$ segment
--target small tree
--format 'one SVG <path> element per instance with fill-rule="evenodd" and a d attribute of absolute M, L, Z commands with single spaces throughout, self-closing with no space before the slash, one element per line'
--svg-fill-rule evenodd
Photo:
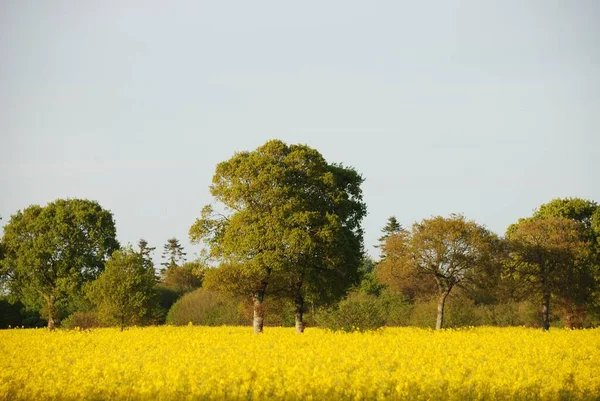
<path fill-rule="evenodd" d="M 162 257 L 165 261 L 160 264 L 166 267 L 162 271 L 163 275 L 166 270 L 173 267 L 180 266 L 185 262 L 185 258 L 186 254 L 183 250 L 183 247 L 175 237 L 169 239 L 163 248 L 163 252 Z"/>
<path fill-rule="evenodd" d="M 413 262 L 410 250 L 410 232 L 406 231 L 403 231 L 390 235 L 381 246 L 381 250 L 385 257 L 377 265 L 374 272 L 379 282 L 385 285 L 391 290 L 412 301 L 419 299 L 429 299 L 438 292 L 437 284 L 433 276 L 418 268 Z"/>
<path fill-rule="evenodd" d="M 485 265 L 491 262 L 491 246 L 494 236 L 488 230 L 472 221 L 467 221 L 462 215 L 452 215 L 448 218 L 434 217 L 414 224 L 410 233 L 406 233 L 397 237 L 401 244 L 400 249 L 404 250 L 397 256 L 410 265 L 410 269 L 433 278 L 437 285 L 439 297 L 437 310 L 436 329 L 441 329 L 443 325 L 445 301 L 454 287 L 467 281 L 474 275 L 484 270 Z"/>
<path fill-rule="evenodd" d="M 164 275 L 163 283 L 164 287 L 168 288 L 180 294 L 192 291 L 202 286 L 202 282 L 206 268 L 206 266 L 200 261 L 185 262 L 182 266 L 178 266 L 167 269 Z"/>
<path fill-rule="evenodd" d="M 378 240 L 379 244 L 374 246 L 381 249 L 380 260 L 384 260 L 386 258 L 385 245 L 390 236 L 397 234 L 405 230 L 397 220 L 395 216 L 390 216 L 385 226 L 381 229 L 382 235 Z"/>
<path fill-rule="evenodd" d="M 576 268 L 589 256 L 589 245 L 586 241 L 585 233 L 581 225 L 569 219 L 557 217 L 553 218 L 523 220 L 510 228 L 507 234 L 509 242 L 510 255 L 509 264 L 510 272 L 524 283 L 529 285 L 532 290 L 541 294 L 542 300 L 542 323 L 544 331 L 550 328 L 550 305 L 551 297 L 577 292 L 579 276 L 583 273 Z"/>
<path fill-rule="evenodd" d="M 129 248 L 115 252 L 107 262 L 105 270 L 97 279 L 86 286 L 86 293 L 88 297 L 97 308 L 99 315 L 109 323 L 118 323 L 122 331 L 126 325 L 142 323 L 154 306 L 155 300 L 155 286 L 156 282 L 153 268 L 149 268 L 141 254 Z"/>
<path fill-rule="evenodd" d="M 152 265 L 152 267 L 154 266 L 152 260 L 152 253 L 157 248 L 153 247 L 148 247 L 148 243 L 145 239 L 141 238 L 138 243 L 139 251 L 140 254 L 148 265 Z"/>

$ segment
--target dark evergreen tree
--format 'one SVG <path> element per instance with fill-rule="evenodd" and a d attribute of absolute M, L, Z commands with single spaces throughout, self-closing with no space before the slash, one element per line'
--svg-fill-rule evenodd
<path fill-rule="evenodd" d="M 399 223 L 394 215 L 388 218 L 387 224 L 380 231 L 384 234 L 378 239 L 379 245 L 374 246 L 377 248 L 381 248 L 381 252 L 380 257 L 381 260 L 385 259 L 386 255 L 384 250 L 384 246 L 390 236 L 397 234 L 405 230 L 400 223 Z"/>
<path fill-rule="evenodd" d="M 186 254 L 183 250 L 183 247 L 175 237 L 169 239 L 163 248 L 163 252 L 162 257 L 165 261 L 161 265 L 165 267 L 160 272 L 164 274 L 165 271 L 170 268 L 179 266 L 183 264 L 186 260 L 185 258 Z"/>

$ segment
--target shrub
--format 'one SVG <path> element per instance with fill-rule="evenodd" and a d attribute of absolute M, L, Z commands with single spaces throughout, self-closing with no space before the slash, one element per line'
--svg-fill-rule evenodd
<path fill-rule="evenodd" d="M 386 310 L 385 303 L 379 298 L 375 296 L 362 293 L 351 293 L 347 298 L 343 300 L 336 306 L 328 310 L 320 311 L 317 314 L 317 322 L 319 326 L 333 330 L 354 331 L 363 331 L 376 329 L 385 325 L 386 321 Z"/>
<path fill-rule="evenodd" d="M 234 325 L 249 324 L 248 320 L 244 316 L 243 306 L 241 299 L 232 297 L 225 294 L 207 290 L 202 287 L 190 293 L 186 294 L 173 304 L 167 315 L 166 322 L 173 325 L 186 325 L 190 323 L 197 325 L 217 326 L 222 325 Z"/>
<path fill-rule="evenodd" d="M 72 329 L 77 327 L 82 329 L 86 329 L 99 327 L 103 326 L 96 312 L 89 311 L 87 312 L 76 312 L 72 314 L 66 318 L 61 321 L 61 327 L 68 329 Z"/>
<path fill-rule="evenodd" d="M 168 312 L 179 298 L 181 295 L 177 292 L 160 284 L 155 287 L 155 289 L 157 296 L 157 306 L 155 312 L 154 310 L 155 322 L 158 324 L 164 324 L 166 321 Z"/>
<path fill-rule="evenodd" d="M 389 289 L 384 289 L 381 293 L 380 299 L 382 300 L 385 306 L 386 326 L 409 326 L 410 318 L 413 312 L 414 307 L 413 303 L 408 300 L 406 296 L 399 292 L 393 291 Z"/>

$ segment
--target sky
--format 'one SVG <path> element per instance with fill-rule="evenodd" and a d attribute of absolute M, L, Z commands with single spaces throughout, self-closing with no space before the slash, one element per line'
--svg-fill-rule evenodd
<path fill-rule="evenodd" d="M 135 244 L 142 237 L 157 248 L 154 261 L 160 262 L 162 247 L 171 236 L 180 239 L 191 261 L 200 248 L 189 243 L 188 231 L 204 205 L 214 201 L 208 189 L 217 164 L 240 151 L 251 151 L 271 139 L 310 145 L 330 161 L 354 167 L 364 177 L 363 192 L 369 215 L 364 219 L 365 247 L 371 256 L 378 257 L 377 239 L 389 216 L 394 215 L 406 227 L 424 218 L 458 212 L 500 234 L 512 223 L 555 197 L 580 197 L 600 202 L 600 1 L 347 1 L 292 2 L 272 1 L 35 1 L 3 0 L 0 4 L 0 212 L 3 226 L 15 212 L 33 204 L 44 205 L 58 198 L 85 198 L 95 200 L 114 214 L 119 242 Z"/>

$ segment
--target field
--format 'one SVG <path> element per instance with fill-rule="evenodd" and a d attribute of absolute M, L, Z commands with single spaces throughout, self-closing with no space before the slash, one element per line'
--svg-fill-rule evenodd
<path fill-rule="evenodd" d="M 523 328 L 487 328 L 435 331 L 411 328 L 392 328 L 366 333 L 335 333 L 309 327 L 304 335 L 297 335 L 291 328 L 266 328 L 264 335 L 254 336 L 248 327 L 166 327 L 133 328 L 120 333 L 117 329 L 99 329 L 91 331 L 47 331 L 43 329 L 17 329 L 0 331 L 0 400 L 222 400 L 261 400 L 265 399 L 308 400 L 416 399 L 421 400 L 451 399 L 524 400 L 600 400 L 600 329 L 576 331 L 554 330 L 547 332 Z"/>

